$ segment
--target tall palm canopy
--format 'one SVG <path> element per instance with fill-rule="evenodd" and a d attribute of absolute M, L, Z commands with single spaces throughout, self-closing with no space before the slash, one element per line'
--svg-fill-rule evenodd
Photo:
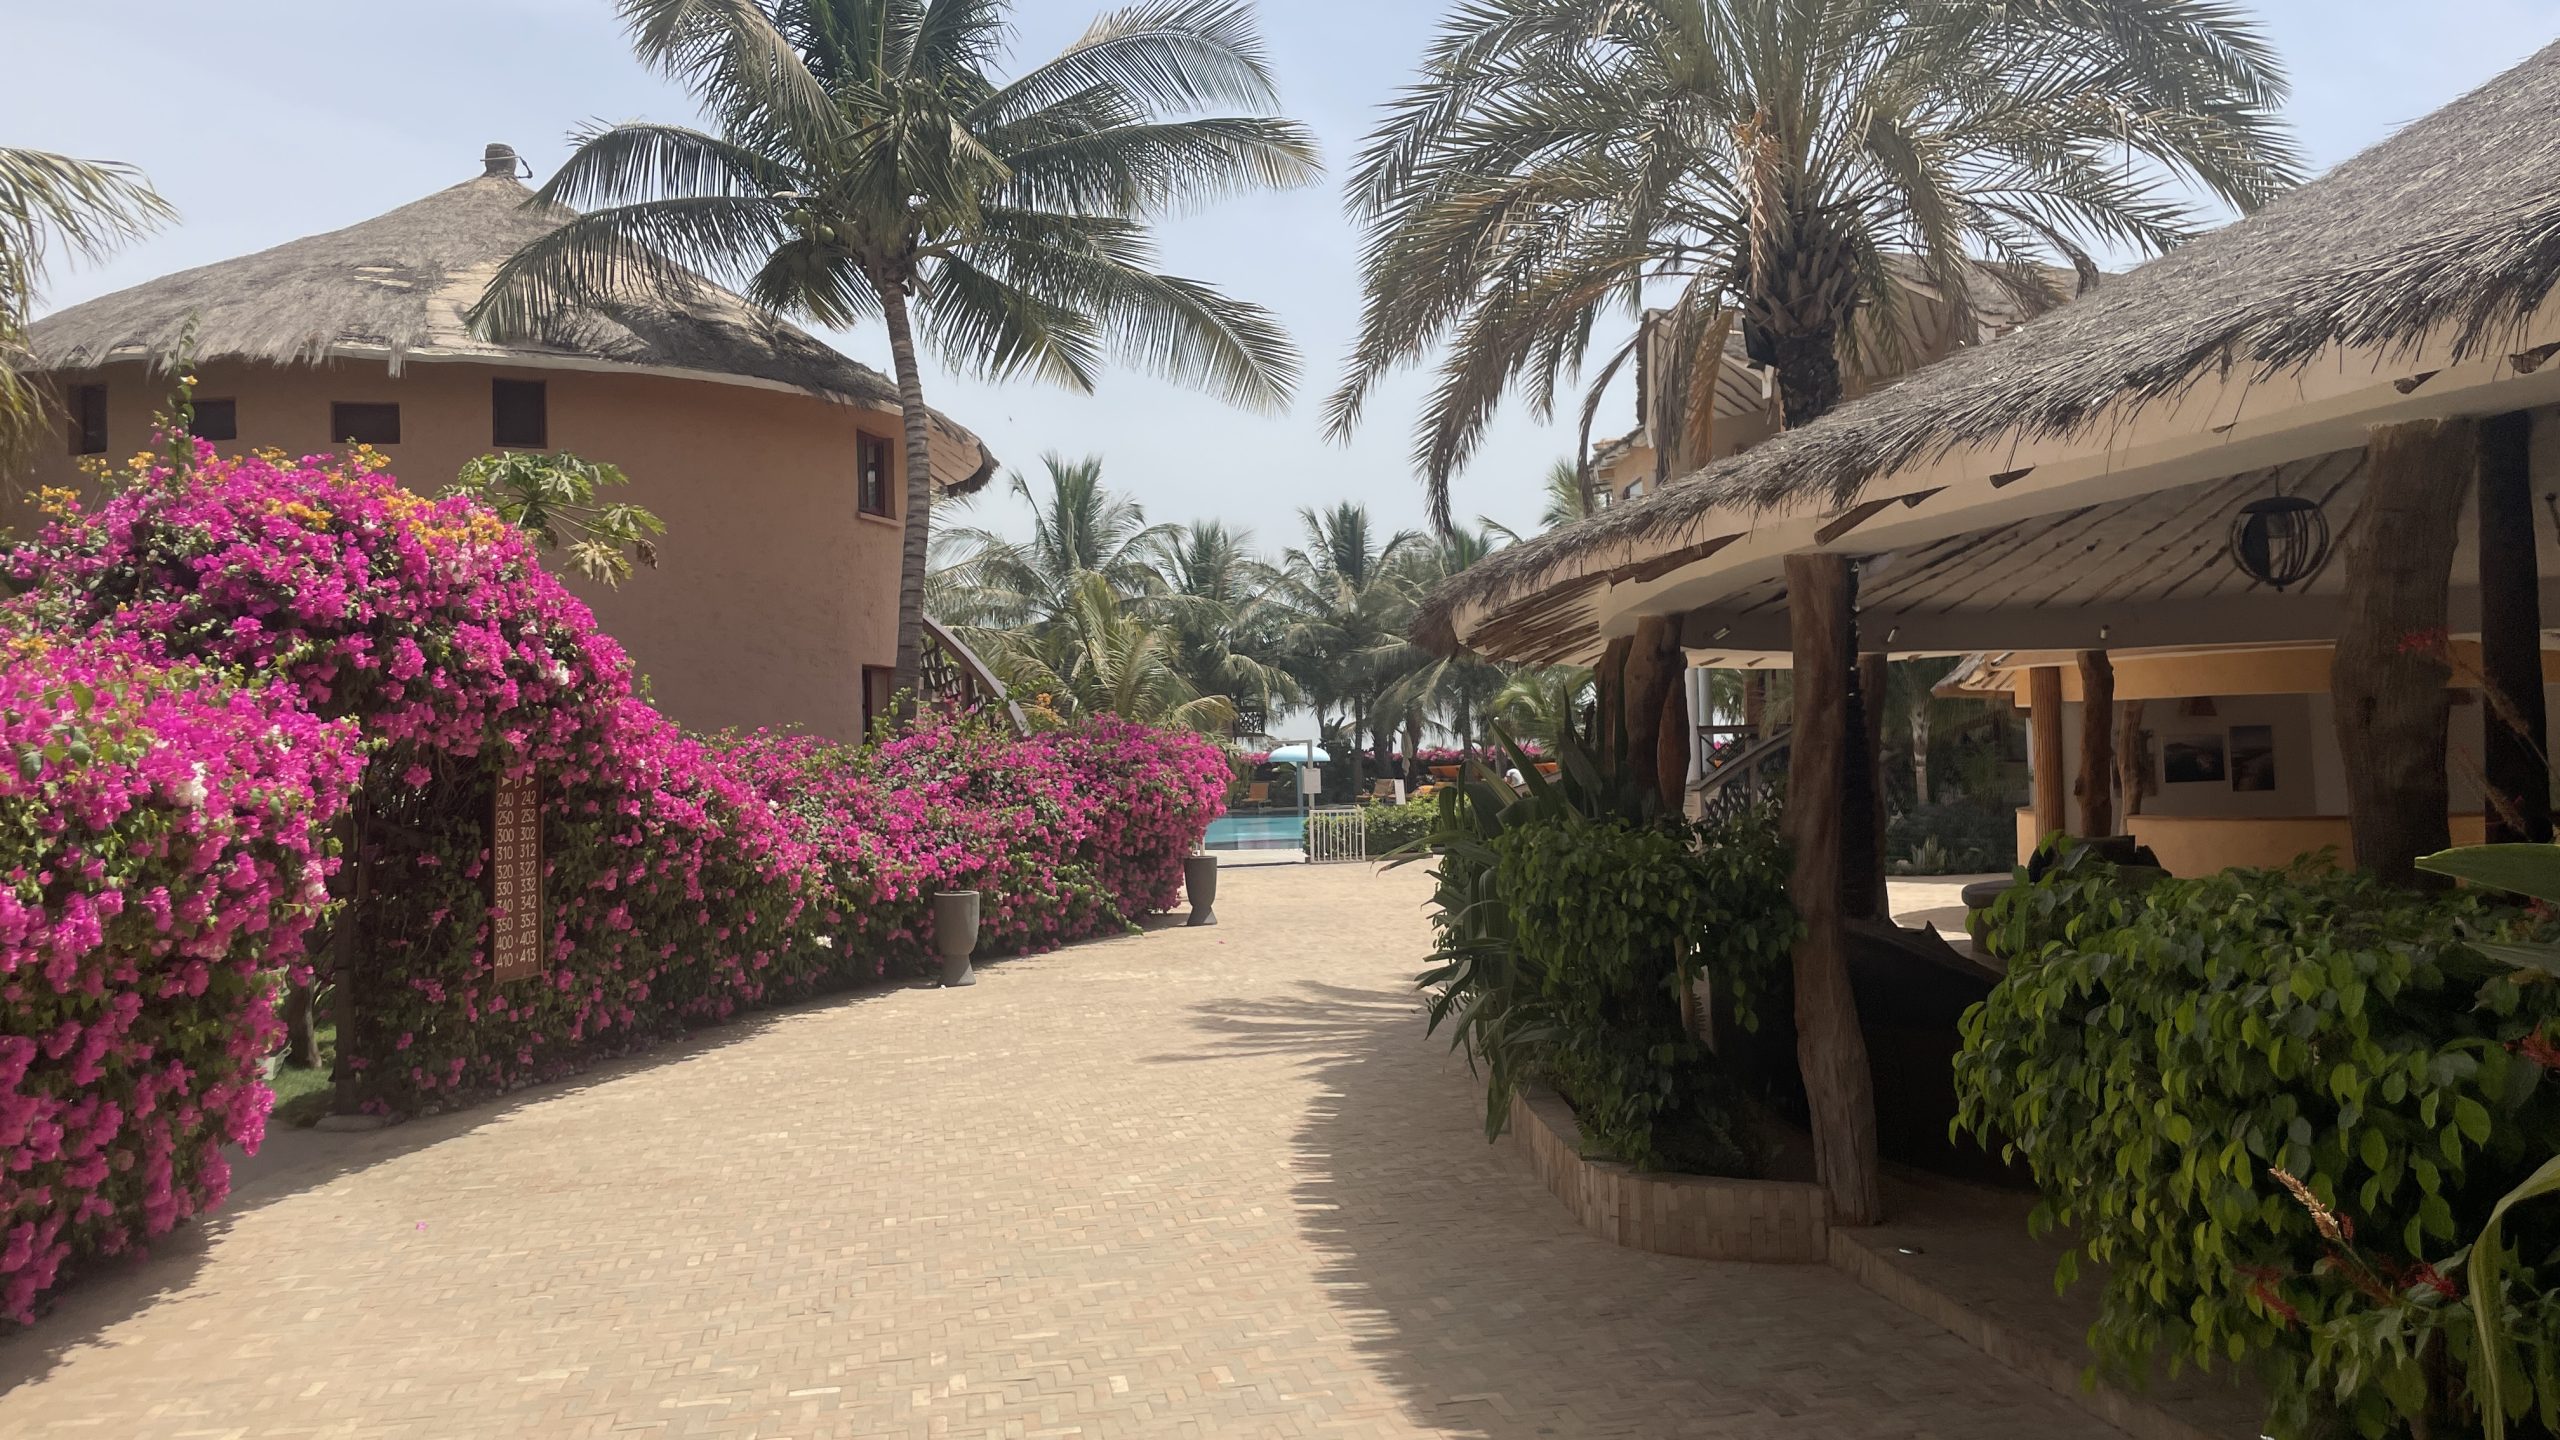
<path fill-rule="evenodd" d="M 878 317 L 887 327 L 905 415 L 906 529 L 897 659 L 901 686 L 912 684 L 921 621 L 930 507 L 926 413 L 914 342 L 918 328 L 951 367 L 999 379 L 1028 374 L 1089 390 L 1109 357 L 1265 410 L 1284 405 L 1296 380 L 1296 356 L 1272 315 L 1201 282 L 1156 271 L 1149 225 L 1154 218 L 1229 193 L 1310 183 L 1318 171 L 1314 143 L 1303 126 L 1271 116 L 1277 97 L 1246 0 L 1147 0 L 1103 15 L 1064 53 L 1006 83 L 992 77 L 1009 34 L 1010 0 L 618 0 L 621 16 L 642 61 L 691 87 L 710 118 L 708 129 L 638 122 L 590 130 L 534 202 L 587 209 L 503 266 L 472 318 L 491 334 L 538 333 L 582 307 L 688 268 L 734 285 L 763 306 L 839 327 Z"/>
<path fill-rule="evenodd" d="M 1099 456 L 1070 461 L 1053 452 L 1042 457 L 1048 486 L 1044 495 L 1019 471 L 1008 476 L 1007 492 L 1033 512 L 1033 530 L 1028 541 L 1013 541 L 983 526 L 947 527 L 935 544 L 962 557 L 932 576 L 938 618 L 972 627 L 1018 627 L 1063 616 L 1079 580 L 1087 574 L 1100 576 L 1113 591 L 1129 597 L 1162 588 L 1154 567 L 1158 544 L 1172 533 L 1172 526 L 1149 526 L 1140 505 L 1104 486 Z"/>
<path fill-rule="evenodd" d="M 1329 418 L 1337 435 L 1350 431 L 1382 376 L 1441 351 L 1438 384 L 1418 428 L 1415 454 L 1438 526 L 1448 528 L 1448 487 L 1504 395 L 1516 387 L 1542 415 L 1581 365 L 1603 316 L 1639 314 L 1651 287 L 1700 317 L 1737 313 L 1751 358 L 1774 368 L 1786 426 L 1814 419 L 1840 398 L 1839 348 L 1860 308 L 1899 306 L 1887 261 L 1914 267 L 1960 308 L 1968 260 L 2024 294 L 2046 286 L 2040 266 L 2059 261 L 2094 279 L 2093 246 L 2157 253 L 2190 233 L 2199 217 L 2178 195 L 2191 185 L 2245 212 L 2298 182 L 2302 167 L 2275 113 L 2287 88 L 2276 56 L 2240 8 L 2214 0 L 1462 0 L 1362 153 L 1348 192 L 1351 210 L 1366 227 L 1364 325 Z"/>
<path fill-rule="evenodd" d="M 46 412 L 42 394 L 26 377 L 33 367 L 26 336 L 35 298 L 57 254 L 95 261 L 175 216 L 174 211 L 131 166 L 94 162 L 31 149 L 0 147 L 0 478 L 16 473 L 43 426 Z"/>

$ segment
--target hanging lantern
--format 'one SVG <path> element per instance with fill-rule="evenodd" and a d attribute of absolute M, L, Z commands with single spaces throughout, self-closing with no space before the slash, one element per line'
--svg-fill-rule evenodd
<path fill-rule="evenodd" d="M 2249 502 L 2235 517 L 2228 545 L 2233 561 L 2244 574 L 2281 592 L 2318 574 L 2329 557 L 2332 534 L 2320 504 L 2306 497 L 2278 495 Z"/>

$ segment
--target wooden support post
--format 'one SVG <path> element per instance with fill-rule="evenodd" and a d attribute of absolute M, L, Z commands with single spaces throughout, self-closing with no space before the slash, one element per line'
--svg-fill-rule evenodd
<path fill-rule="evenodd" d="M 2030 738 L 2032 778 L 2032 810 L 2037 844 L 2066 826 L 2061 670 L 2054 666 L 2030 667 Z"/>
<path fill-rule="evenodd" d="M 2144 702 L 2136 699 L 2118 702 L 2115 750 L 2119 791 L 2126 821 L 2141 813 L 2143 799 L 2149 788 L 2148 734 L 2144 724 Z"/>
<path fill-rule="evenodd" d="M 1848 974 L 1841 898 L 1843 874 L 1842 817 L 1849 745 L 1847 683 L 1853 661 L 1848 560 L 1834 555 L 1791 555 L 1785 561 L 1794 670 L 1794 723 L 1787 818 L 1794 852 L 1790 894 L 1803 926 L 1793 954 L 1800 1065 L 1811 1117 L 1817 1176 L 1828 1196 L 1832 1224 L 1867 1225 L 1881 1219 L 1876 1124 L 1869 1062 Z"/>
<path fill-rule="evenodd" d="M 2448 847 L 2448 619 L 2451 564 L 2464 498 L 2474 490 L 2480 451 L 2477 425 L 2467 420 L 2426 420 L 2375 428 L 2367 445 L 2365 491 L 2345 538 L 2341 626 L 2331 673 L 2335 714 L 2348 791 L 2354 861 L 2358 867 L 2390 882 L 2418 885 L 2437 883 L 2414 867 L 2415 858 Z"/>
<path fill-rule="evenodd" d="M 1883 652 L 1864 652 L 1859 656 L 1857 669 L 1864 734 L 1860 737 L 1866 786 L 1863 814 L 1866 832 L 1863 852 L 1851 854 L 1850 862 L 1865 865 L 1864 893 L 1869 897 L 1871 918 L 1891 921 L 1886 859 L 1888 818 L 1883 750 L 1885 699 L 1889 683 L 1889 657 Z"/>
<path fill-rule="evenodd" d="M 1641 616 L 1625 666 L 1623 686 L 1623 729 L 1627 740 L 1626 773 L 1640 789 L 1651 791 L 1659 789 L 1657 748 L 1666 692 L 1676 685 L 1684 659 L 1678 640 L 1678 616 Z"/>
<path fill-rule="evenodd" d="M 2091 838 L 2116 834 L 2112 799 L 2115 780 L 2113 749 L 2115 717 L 2113 672 L 2110 659 L 2104 650 L 2081 651 L 2077 658 L 2083 689 L 2080 767 L 2077 785 L 2080 803 L 2080 833 Z"/>
<path fill-rule="evenodd" d="M 1749 740 L 1756 741 L 1766 736 L 1766 709 L 1768 690 L 1768 679 L 1765 671 L 1754 669 L 1743 672 L 1743 722 Z"/>
<path fill-rule="evenodd" d="M 1666 815 L 1683 816 L 1687 810 L 1690 750 L 1694 728 L 1689 702 L 1686 665 L 1674 671 L 1674 683 L 1665 690 L 1656 743 L 1656 776 Z"/>
<path fill-rule="evenodd" d="M 2553 835 L 2541 651 L 2538 549 L 2529 470 L 2531 415 L 2513 411 L 2481 421 L 2477 516 L 2482 665 L 2487 713 L 2484 719 L 2483 771 L 2493 796 L 2485 806 L 2489 842 L 2549 843 Z"/>
<path fill-rule="evenodd" d="M 1597 762 L 1605 769 L 1617 765 L 1624 734 L 1623 721 L 1625 673 L 1634 645 L 1633 636 L 1622 636 L 1608 641 L 1594 676 L 1596 712 L 1591 740 Z"/>

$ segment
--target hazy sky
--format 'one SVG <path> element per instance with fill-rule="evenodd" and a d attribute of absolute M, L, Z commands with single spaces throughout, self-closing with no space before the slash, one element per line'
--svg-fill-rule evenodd
<path fill-rule="evenodd" d="M 566 133 L 588 119 L 694 120 L 687 97 L 639 69 L 618 34 L 610 0 L 72 0 L 0 0 L 0 44 L 11 78 L 0 90 L 0 142 L 135 162 L 180 209 L 183 222 L 105 266 L 57 275 L 47 308 L 362 219 L 477 174 L 485 142 L 510 142 L 546 177 L 564 157 Z M 1295 537 L 1297 508 L 1356 496 L 1389 525 L 1420 525 L 1419 488 L 1405 459 L 1420 379 L 1390 386 L 1351 445 L 1328 444 L 1319 417 L 1357 323 L 1356 243 L 1332 184 L 1230 203 L 1164 227 L 1168 265 L 1276 309 L 1305 353 L 1307 377 L 1293 413 L 1255 416 L 1140 376 L 1115 372 L 1092 397 L 1024 382 L 997 388 L 927 372 L 934 402 L 982 433 L 1009 464 L 1033 469 L 1042 451 L 1103 455 L 1111 484 L 1137 494 L 1154 520 L 1225 517 L 1275 548 Z M 2283 0 L 2258 7 L 2295 80 L 2291 116 L 2316 166 L 2326 168 L 2545 45 L 2560 31 L 2560 0 Z M 1265 0 L 1261 14 L 1289 113 L 1315 128 L 1337 180 L 1381 101 L 1406 78 L 1443 7 L 1440 0 Z M 1539 475 L 1572 445 L 1569 423 L 1542 424 L 1510 405 L 1457 489 L 1457 510 L 1524 525 L 1535 518 Z M 1045 57 L 1078 34 L 1102 0 L 1021 0 L 1016 56 Z M 886 343 L 876 329 L 830 337 L 855 357 L 886 369 Z M 980 520 L 1016 527 L 1012 507 L 982 503 Z M 1604 415 L 1602 434 L 1632 423 L 1622 405 Z"/>

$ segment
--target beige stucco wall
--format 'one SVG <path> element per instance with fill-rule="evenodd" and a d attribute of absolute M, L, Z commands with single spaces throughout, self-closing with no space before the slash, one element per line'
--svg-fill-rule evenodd
<path fill-rule="evenodd" d="M 567 581 L 632 655 L 660 709 L 690 728 L 800 724 L 827 735 L 850 739 L 861 727 L 861 666 L 893 664 L 901 529 L 898 521 L 858 514 L 854 484 L 856 434 L 867 431 L 892 441 L 892 460 L 904 470 L 897 416 L 790 392 L 675 377 L 412 361 L 397 378 L 373 361 L 286 368 L 221 363 L 199 366 L 197 396 L 237 401 L 239 440 L 217 446 L 225 452 L 272 446 L 297 455 L 334 449 L 327 429 L 333 401 L 398 401 L 403 441 L 383 448 L 402 482 L 426 494 L 441 491 L 467 460 L 491 450 L 490 382 L 496 376 L 546 381 L 550 445 L 622 467 L 633 482 L 616 496 L 649 508 L 667 523 L 657 570 L 640 570 L 617 590 L 572 578 Z M 148 447 L 149 415 L 165 403 L 165 385 L 133 364 L 62 378 L 65 384 L 103 380 L 109 387 L 109 458 L 120 460 Z M 43 450 L 28 486 L 78 483 L 66 442 Z M 894 507 L 904 510 L 903 478 L 892 485 Z M 23 528 L 24 509 L 0 517 Z"/>

